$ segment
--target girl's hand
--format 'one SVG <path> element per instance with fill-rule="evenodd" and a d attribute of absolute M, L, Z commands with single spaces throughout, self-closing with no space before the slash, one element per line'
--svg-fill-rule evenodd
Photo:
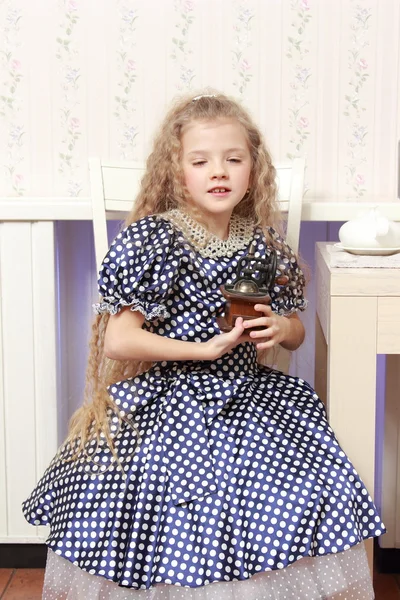
<path fill-rule="evenodd" d="M 250 340 L 256 343 L 256 349 L 261 350 L 268 349 L 282 342 L 288 338 L 290 331 L 290 323 L 288 318 L 283 316 L 278 315 L 273 312 L 270 305 L 257 304 L 253 307 L 258 311 L 263 313 L 263 317 L 247 320 L 243 324 L 244 330 L 249 336 Z M 245 330 L 257 326 L 265 326 L 265 329 L 249 332 Z"/>
<path fill-rule="evenodd" d="M 201 345 L 204 347 L 204 356 L 203 360 L 215 360 L 231 350 L 244 341 L 243 331 L 244 333 L 243 319 L 239 317 L 235 320 L 235 325 L 230 332 L 218 334 L 206 342 Z"/>

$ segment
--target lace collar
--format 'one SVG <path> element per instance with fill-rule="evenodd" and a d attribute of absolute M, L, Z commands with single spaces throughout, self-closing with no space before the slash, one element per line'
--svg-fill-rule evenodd
<path fill-rule="evenodd" d="M 208 231 L 207 229 L 188 214 L 178 209 L 174 209 L 159 215 L 162 218 L 170 222 L 182 233 L 185 238 L 203 257 L 214 258 L 231 256 L 241 249 L 248 246 L 253 237 L 255 228 L 252 220 L 239 217 L 235 215 L 232 216 L 229 225 L 229 235 L 227 239 L 223 240 Z"/>

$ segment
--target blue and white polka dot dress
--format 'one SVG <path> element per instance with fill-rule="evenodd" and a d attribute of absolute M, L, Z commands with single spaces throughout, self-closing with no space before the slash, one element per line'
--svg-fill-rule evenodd
<path fill-rule="evenodd" d="M 294 565 L 320 560 L 307 558 L 341 554 L 363 540 L 384 533 L 384 527 L 363 483 L 340 447 L 326 419 L 324 407 L 311 387 L 302 380 L 258 364 L 254 344 L 244 343 L 216 361 L 159 362 L 143 375 L 111 385 L 109 391 L 120 414 L 126 418 L 120 430 L 113 424 L 114 440 L 123 471 L 116 465 L 106 444 L 92 448 L 92 462 L 67 462 L 70 450 L 66 445 L 55 458 L 22 508 L 27 520 L 34 525 L 50 525 L 51 531 L 47 543 L 53 557 L 70 567 L 100 583 L 114 586 L 115 598 L 238 598 L 223 594 L 221 585 L 215 596 L 183 595 L 182 587 L 214 590 L 218 581 L 237 585 L 259 581 L 253 600 L 293 598 L 326 598 L 326 588 L 314 581 L 315 595 L 279 595 L 266 577 L 269 572 L 294 573 Z M 143 328 L 163 336 L 199 344 L 219 333 L 216 317 L 224 313 L 224 300 L 219 286 L 232 281 L 238 261 L 246 252 L 250 239 L 256 241 L 258 255 L 265 256 L 270 250 L 261 231 L 238 219 L 233 220 L 228 241 L 215 241 L 199 249 L 189 241 L 184 226 L 178 228 L 175 210 L 170 215 L 144 217 L 121 232 L 113 243 L 103 263 L 98 284 L 104 301 L 95 307 L 98 312 L 117 313 L 124 305 L 140 311 L 147 317 Z M 272 309 L 284 315 L 305 307 L 303 295 L 304 278 L 292 252 L 272 229 L 270 234 L 279 246 L 279 272 L 289 275 L 289 283 L 273 288 Z M 299 576 L 292 577 L 293 589 L 300 590 Z M 182 591 L 180 596 L 167 593 L 165 589 Z M 92 598 L 114 598 L 104 592 Z"/>

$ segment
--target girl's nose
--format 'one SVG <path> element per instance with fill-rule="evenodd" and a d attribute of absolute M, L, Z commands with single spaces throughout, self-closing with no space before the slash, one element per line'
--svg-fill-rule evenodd
<path fill-rule="evenodd" d="M 211 178 L 214 179 L 220 179 L 225 178 L 227 177 L 227 173 L 224 165 L 222 163 L 220 164 L 213 165 L 211 172 Z"/>

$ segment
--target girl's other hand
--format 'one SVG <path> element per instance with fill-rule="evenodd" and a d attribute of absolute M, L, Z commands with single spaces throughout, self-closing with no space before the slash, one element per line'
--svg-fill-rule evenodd
<path fill-rule="evenodd" d="M 253 307 L 264 315 L 254 319 L 246 320 L 243 324 L 244 331 L 255 344 L 258 350 L 268 349 L 286 340 L 290 334 L 290 322 L 288 318 L 277 314 L 273 312 L 270 305 L 257 304 Z M 249 328 L 264 326 L 265 329 L 253 331 L 248 331 Z"/>
<path fill-rule="evenodd" d="M 243 343 L 248 336 L 243 336 L 244 331 L 243 320 L 240 316 L 235 320 L 235 325 L 230 332 L 218 334 L 203 344 L 204 345 L 205 353 L 204 360 L 215 360 L 228 352 L 241 343 Z"/>

